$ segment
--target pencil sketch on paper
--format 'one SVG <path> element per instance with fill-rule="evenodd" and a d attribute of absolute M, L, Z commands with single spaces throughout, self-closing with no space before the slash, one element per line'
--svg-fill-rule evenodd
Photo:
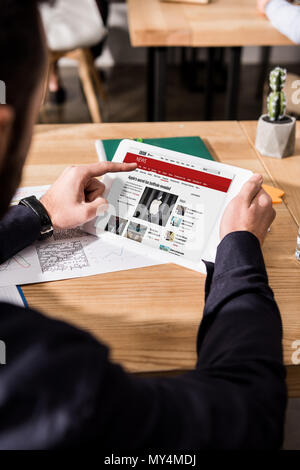
<path fill-rule="evenodd" d="M 37 253 L 42 272 L 55 271 L 65 271 L 84 268 L 89 266 L 89 263 L 83 248 L 82 243 L 78 240 L 69 240 L 62 243 L 50 243 L 45 245 L 37 246 Z"/>
<path fill-rule="evenodd" d="M 19 254 L 14 256 L 2 264 L 0 266 L 0 271 L 7 271 L 15 262 L 17 266 L 21 268 L 27 269 L 31 267 L 31 263 L 24 257 L 21 255 Z"/>
<path fill-rule="evenodd" d="M 12 258 L 0 265 L 0 287 L 40 282 L 45 282 L 93 275 L 148 266 L 158 263 L 149 257 L 143 256 L 117 245 L 102 240 L 95 236 L 85 232 L 79 227 L 74 229 L 62 230 L 55 230 L 53 237 L 44 241 L 39 241 L 24 249 Z M 19 188 L 11 203 L 15 206 L 21 198 L 34 195 L 39 199 L 49 187 L 47 186 Z"/>

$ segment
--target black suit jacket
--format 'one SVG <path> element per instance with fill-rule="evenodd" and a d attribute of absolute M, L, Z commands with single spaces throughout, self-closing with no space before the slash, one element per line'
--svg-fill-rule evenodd
<path fill-rule="evenodd" d="M 261 250 L 257 238 L 248 232 L 236 232 L 225 237 L 218 248 L 215 265 L 208 263 L 204 316 L 199 329 L 197 345 L 198 359 L 194 370 L 175 378 L 140 378 L 125 372 L 122 367 L 111 362 L 108 348 L 90 335 L 67 324 L 47 318 L 38 312 L 4 303 L 0 304 L 0 339 L 7 343 L 7 364 L 0 366 L 0 449 L 42 449 L 93 444 L 99 448 L 126 449 L 204 449 L 279 448 L 281 444 L 286 400 L 285 374 L 282 362 L 282 331 L 280 315 L 269 286 Z M 39 234 L 39 219 L 29 208 L 19 206 L 12 209 L 0 224 L 0 262 L 35 240 Z"/>

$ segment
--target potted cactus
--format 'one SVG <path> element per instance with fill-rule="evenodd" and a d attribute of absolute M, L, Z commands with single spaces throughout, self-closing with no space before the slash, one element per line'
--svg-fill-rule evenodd
<path fill-rule="evenodd" d="M 293 154 L 295 146 L 295 139 L 296 119 L 285 114 L 286 108 L 286 97 L 283 90 L 286 80 L 287 70 L 277 67 L 271 71 L 269 79 L 271 91 L 268 97 L 267 104 L 268 114 L 262 115 L 259 119 L 257 129 L 256 140 L 255 145 L 257 149 L 261 154 L 272 157 L 281 158 L 289 156 Z"/>

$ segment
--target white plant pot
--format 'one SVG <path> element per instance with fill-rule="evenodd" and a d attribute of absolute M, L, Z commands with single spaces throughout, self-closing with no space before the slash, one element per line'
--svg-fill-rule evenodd
<path fill-rule="evenodd" d="M 268 115 L 266 114 L 260 117 L 258 123 L 256 137 L 255 146 L 260 153 L 266 156 L 281 158 L 287 157 L 293 155 L 295 147 L 295 142 L 296 120 L 293 116 L 286 116 L 288 119 L 277 122 L 271 122 L 266 119 Z"/>

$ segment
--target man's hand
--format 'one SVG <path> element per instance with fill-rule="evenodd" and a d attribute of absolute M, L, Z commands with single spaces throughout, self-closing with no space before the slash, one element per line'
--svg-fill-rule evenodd
<path fill-rule="evenodd" d="M 97 215 L 106 211 L 108 206 L 107 200 L 102 196 L 106 186 L 95 178 L 110 172 L 126 172 L 135 170 L 138 166 L 134 163 L 118 163 L 107 162 L 88 165 L 70 167 L 65 170 L 42 198 L 41 202 L 46 209 L 52 221 L 54 228 L 61 229 L 74 228 L 92 219 Z"/>
<path fill-rule="evenodd" d="M 266 7 L 270 0 L 257 0 L 257 9 L 260 13 L 264 15 L 265 13 L 265 11 Z"/>
<path fill-rule="evenodd" d="M 222 217 L 220 228 L 220 236 L 221 240 L 229 233 L 237 231 L 249 231 L 257 237 L 261 245 L 262 245 L 268 229 L 272 223 L 276 214 L 272 206 L 272 199 L 261 187 L 263 180 L 261 175 L 255 174 L 245 183 L 240 192 L 228 205 Z"/>

